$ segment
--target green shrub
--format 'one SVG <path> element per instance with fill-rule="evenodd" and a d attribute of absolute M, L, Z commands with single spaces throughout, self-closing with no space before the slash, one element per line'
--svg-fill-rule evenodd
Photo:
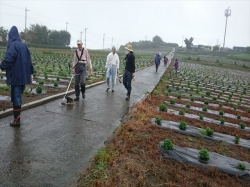
<path fill-rule="evenodd" d="M 224 118 L 220 118 L 220 123 L 223 125 L 225 123 L 225 119 Z"/>
<path fill-rule="evenodd" d="M 208 161 L 209 159 L 209 153 L 206 149 L 202 148 L 199 152 L 199 157 L 201 160 Z"/>
<path fill-rule="evenodd" d="M 218 99 L 215 97 L 213 97 L 213 100 L 216 101 Z"/>
<path fill-rule="evenodd" d="M 173 144 L 172 144 L 171 140 L 167 139 L 163 142 L 163 143 L 162 147 L 167 150 L 173 150 L 174 148 Z"/>
<path fill-rule="evenodd" d="M 185 111 L 184 110 L 180 110 L 179 113 L 179 115 L 185 115 Z"/>
<path fill-rule="evenodd" d="M 224 115 L 224 111 L 223 110 L 219 110 L 219 115 Z"/>
<path fill-rule="evenodd" d="M 59 75 L 56 79 L 58 82 L 60 79 Z"/>
<path fill-rule="evenodd" d="M 160 116 L 157 116 L 155 119 L 156 124 L 160 125 L 162 120 L 164 119 Z"/>
<path fill-rule="evenodd" d="M 171 88 L 168 88 L 167 92 L 168 91 L 170 94 L 172 92 Z"/>
<path fill-rule="evenodd" d="M 207 136 L 212 136 L 214 132 L 210 127 L 206 127 L 206 132 Z"/>
<path fill-rule="evenodd" d="M 194 97 L 190 97 L 190 99 L 193 103 L 194 99 L 195 101 Z"/>
<path fill-rule="evenodd" d="M 241 129 L 245 129 L 245 123 L 241 122 L 240 121 L 239 125 Z"/>
<path fill-rule="evenodd" d="M 219 107 L 222 107 L 223 106 L 222 103 L 219 103 Z"/>
<path fill-rule="evenodd" d="M 240 140 L 240 138 L 237 134 L 235 137 L 235 144 L 238 144 Z"/>
<path fill-rule="evenodd" d="M 187 123 L 182 121 L 183 122 L 180 122 L 179 128 L 180 130 L 184 130 L 185 131 L 187 127 Z"/>
<path fill-rule="evenodd" d="M 169 85 L 166 85 L 167 90 L 169 87 Z"/>
<path fill-rule="evenodd" d="M 42 88 L 43 87 L 40 86 L 36 87 L 36 93 L 40 94 L 41 92 L 42 94 Z"/>
<path fill-rule="evenodd" d="M 164 104 L 160 104 L 159 107 L 160 112 L 161 111 L 165 111 L 166 113 L 167 109 L 167 106 Z"/>
<path fill-rule="evenodd" d="M 246 170 L 246 165 L 243 163 L 238 163 L 236 167 L 237 168 L 241 170 Z"/>
<path fill-rule="evenodd" d="M 206 99 L 204 102 L 205 105 L 208 105 L 209 103 L 208 99 L 207 101 Z"/>
<path fill-rule="evenodd" d="M 209 92 L 208 90 L 206 93 L 206 96 L 210 96 L 211 94 L 210 90 Z"/>
<path fill-rule="evenodd" d="M 169 101 L 171 102 L 169 103 L 174 105 L 175 103 L 176 102 L 172 99 Z"/>
<path fill-rule="evenodd" d="M 248 109 L 248 113 L 250 113 L 250 109 Z"/>

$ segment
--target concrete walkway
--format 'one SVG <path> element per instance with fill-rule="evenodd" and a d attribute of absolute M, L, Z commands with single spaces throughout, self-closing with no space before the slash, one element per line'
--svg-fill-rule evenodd
<path fill-rule="evenodd" d="M 62 187 L 75 186 L 80 175 L 90 164 L 90 160 L 99 149 L 104 146 L 104 142 L 112 135 L 114 131 L 120 124 L 120 120 L 127 114 L 129 107 L 143 98 L 146 92 L 151 92 L 159 81 L 166 69 L 162 62 L 156 74 L 154 65 L 136 73 L 135 77 L 136 81 L 132 85 L 131 100 L 125 101 L 126 91 L 122 84 L 117 81 L 114 93 L 110 92 L 106 92 L 106 83 L 86 90 L 86 98 L 77 102 L 71 106 L 59 106 L 62 99 L 58 99 L 43 105 L 23 111 L 21 120 L 22 124 L 20 128 L 14 128 L 9 126 L 9 122 L 14 118 L 11 116 L 5 117 L 0 119 L 0 187 L 15 187 L 20 186 L 39 187 L 48 187 L 55 186 Z"/>

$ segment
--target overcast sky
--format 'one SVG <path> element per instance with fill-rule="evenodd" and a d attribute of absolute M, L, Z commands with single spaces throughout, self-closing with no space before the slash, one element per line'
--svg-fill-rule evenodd
<path fill-rule="evenodd" d="M 139 0 L 135 1 L 119 0 L 113 0 L 111 1 L 105 0 L 31 0 L 27 1 L 23 0 L 0 0 L 0 25 L 9 30 L 12 25 L 16 25 L 21 32 L 25 27 L 25 6 L 29 10 L 27 13 L 27 28 L 32 24 L 39 24 L 47 26 L 51 30 L 66 30 L 66 22 L 68 22 L 67 29 L 71 35 L 71 46 L 76 46 L 76 40 L 80 38 L 81 31 L 83 42 L 85 38 L 85 28 L 87 28 L 86 37 L 86 41 L 87 48 L 94 49 L 103 49 L 103 36 L 104 38 L 104 47 L 107 48 L 113 45 L 123 45 L 129 42 L 143 40 L 151 40 L 156 35 L 160 36 L 165 42 L 176 43 L 182 46 L 183 37 L 186 38 L 194 37 L 194 45 L 202 44 L 207 45 L 223 44 L 226 20 L 224 12 L 229 6 L 232 12 L 228 20 L 225 47 L 242 46 L 250 46 L 250 0 L 232 0 L 234 1 L 218 0 L 214 1 L 208 0 L 188 0 L 184 1 L 178 0 L 165 0 L 159 1 L 153 0 L 147 1 Z"/>

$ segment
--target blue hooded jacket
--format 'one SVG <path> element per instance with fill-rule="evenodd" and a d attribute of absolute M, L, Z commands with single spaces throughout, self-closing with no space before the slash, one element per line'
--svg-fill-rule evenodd
<path fill-rule="evenodd" d="M 30 84 L 31 82 L 31 76 L 34 72 L 33 64 L 32 64 L 30 51 L 29 50 L 26 46 L 21 40 L 16 26 L 13 26 L 10 30 L 10 31 L 8 35 L 8 42 L 6 54 L 4 58 L 4 59 L 0 65 L 1 70 L 6 70 L 7 81 L 5 82 L 9 85 L 23 85 Z"/>

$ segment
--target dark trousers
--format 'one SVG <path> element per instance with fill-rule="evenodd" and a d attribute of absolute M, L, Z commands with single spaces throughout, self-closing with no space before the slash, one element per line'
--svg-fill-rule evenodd
<path fill-rule="evenodd" d="M 123 77 L 123 84 L 124 86 L 127 90 L 129 95 L 130 95 L 132 87 L 131 88 L 132 77 L 133 79 L 132 74 L 132 73 L 125 69 L 125 71 Z"/>
<path fill-rule="evenodd" d="M 156 65 L 156 72 L 158 70 L 159 64 L 158 63 L 154 64 Z"/>
<path fill-rule="evenodd" d="M 11 85 L 11 100 L 13 104 L 13 111 L 14 119 L 14 123 L 20 122 L 21 114 L 22 95 L 25 88 L 25 85 Z"/>
<path fill-rule="evenodd" d="M 75 74 L 76 72 L 75 79 L 75 94 L 78 98 L 80 94 L 80 88 L 81 85 L 81 90 L 82 94 L 85 94 L 85 89 L 86 73 L 86 68 L 85 64 L 79 63 L 77 63 L 76 66 Z M 80 84 L 80 86 L 78 85 Z"/>

